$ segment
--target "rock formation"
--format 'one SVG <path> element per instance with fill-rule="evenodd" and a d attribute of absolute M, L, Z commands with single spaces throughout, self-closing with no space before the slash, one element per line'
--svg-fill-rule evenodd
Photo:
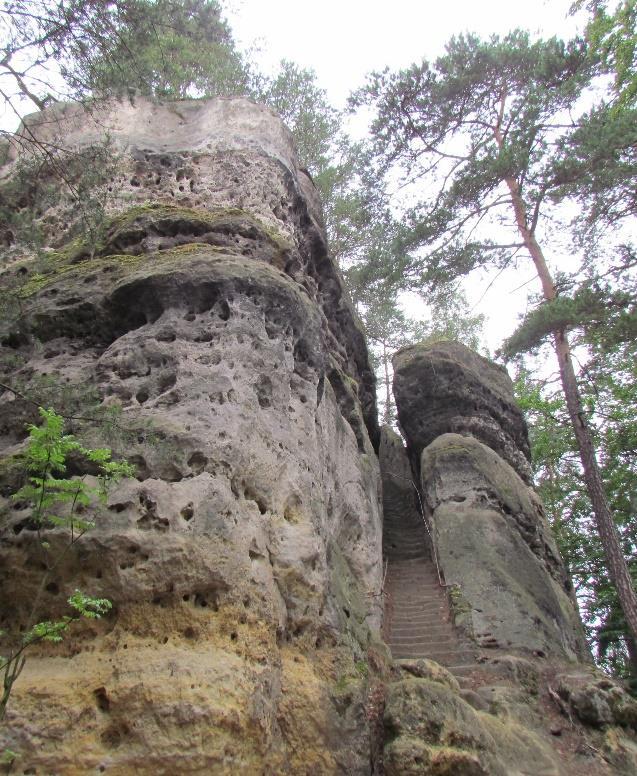
<path fill-rule="evenodd" d="M 570 659 L 585 658 L 586 646 L 569 579 L 548 526 L 540 500 L 518 473 L 527 475 L 529 447 L 526 424 L 514 400 L 511 381 L 505 370 L 457 343 L 444 342 L 429 346 L 419 345 L 399 351 L 395 360 L 395 389 L 400 419 L 413 457 L 418 463 L 422 489 L 433 524 L 436 550 L 448 584 L 456 585 L 465 603 L 464 624 L 481 646 L 519 649 L 538 654 L 563 656 Z"/>
<path fill-rule="evenodd" d="M 455 343 L 409 348 L 395 357 L 395 393 L 407 449 L 395 433 L 377 428 L 374 382 L 364 338 L 327 248 L 318 198 L 310 178 L 299 168 L 290 134 L 273 113 L 242 98 L 162 103 L 139 99 L 86 109 L 63 104 L 27 119 L 21 142 L 8 148 L 0 176 L 0 238 L 4 247 L 0 281 L 0 625 L 5 631 L 0 649 L 15 645 L 35 621 L 68 615 L 67 597 L 76 589 L 111 600 L 114 608 L 103 619 L 75 624 L 60 645 L 33 644 L 0 728 L 0 747 L 17 753 L 14 772 L 37 774 L 370 774 L 438 776 L 491 776 L 635 773 L 637 705 L 619 686 L 592 671 L 570 584 L 531 482 L 527 431 L 505 371 Z M 65 414 L 67 426 L 87 447 L 107 446 L 136 465 L 136 476 L 122 481 L 86 511 L 96 526 L 69 547 L 68 529 L 35 522 L 31 501 L 13 497 L 25 480 L 26 424 L 38 420 L 38 404 Z M 96 466 L 81 453 L 69 458 L 66 477 L 96 483 Z M 385 637 L 394 655 L 379 638 L 385 602 Z"/>
<path fill-rule="evenodd" d="M 409 450 L 416 455 L 443 433 L 455 433 L 474 437 L 490 447 L 512 466 L 525 482 L 530 483 L 530 450 L 525 422 L 520 410 L 513 398 L 511 382 L 506 370 L 456 342 L 441 342 L 432 348 L 417 345 L 399 351 L 395 356 L 394 391 L 401 399 L 398 411 L 400 423 L 405 432 Z"/>
<path fill-rule="evenodd" d="M 423 637 L 422 653 L 450 666 L 451 674 L 427 660 L 398 660 L 402 674 L 388 687 L 385 712 L 385 765 L 387 774 L 521 774 L 632 773 L 637 766 L 633 737 L 621 729 L 637 730 L 630 718 L 637 706 L 624 690 L 593 671 L 571 585 L 536 492 L 530 487 L 529 446 L 524 420 L 514 401 L 511 381 L 503 369 L 457 343 L 419 344 L 399 351 L 394 360 L 394 394 L 415 480 L 419 481 L 431 538 L 431 549 L 448 592 L 451 615 L 459 632 L 455 640 L 447 633 L 443 649 Z M 452 656 L 462 642 L 474 644 L 474 669 Z M 396 465 L 399 455 L 394 444 L 381 444 L 381 465 Z M 603 730 L 587 753 L 592 729 Z M 570 718 L 571 734 L 564 732 L 561 715 Z M 391 628 L 392 650 L 396 639 Z M 394 535 L 399 531 L 393 517 Z"/>
<path fill-rule="evenodd" d="M 369 655 L 381 622 L 381 524 L 374 381 L 363 336 L 326 247 L 318 199 L 310 179 L 299 169 L 290 133 L 270 111 L 241 98 L 162 104 L 141 100 L 106 105 L 89 118 L 78 106 L 62 106 L 27 120 L 38 150 L 64 146 L 65 157 L 42 160 L 24 195 L 3 204 L 32 211 L 43 242 L 36 254 L 5 230 L 10 258 L 1 279 L 20 304 L 4 334 L 5 381 L 21 390 L 2 394 L 3 456 L 6 471 L 23 450 L 26 420 L 34 419 L 45 380 L 51 404 L 73 391 L 117 412 L 115 425 L 70 423 L 92 444 L 107 444 L 136 464 L 138 475 L 114 488 L 96 526 L 57 564 L 38 617 L 63 616 L 66 598 L 76 587 L 113 601 L 113 613 L 90 628 L 77 628 L 60 647 L 33 651 L 12 695 L 2 742 L 20 755 L 19 767 L 29 773 L 369 773 L 369 731 L 365 713 Z M 2 625 L 26 628 L 41 575 L 41 547 L 26 504 L 11 502 L 12 485 L 4 487 L 0 584 Z M 111 169 L 100 185 L 106 217 L 86 230 L 84 203 L 73 198 L 81 188 L 82 163 L 65 194 L 55 166 L 98 157 L 106 146 Z M 15 192 L 19 168 L 37 162 L 14 149 L 1 173 L 6 191 Z M 45 530 L 52 557 L 62 542 L 59 530 Z M 68 415 L 87 416 L 97 410 L 85 407 Z"/>

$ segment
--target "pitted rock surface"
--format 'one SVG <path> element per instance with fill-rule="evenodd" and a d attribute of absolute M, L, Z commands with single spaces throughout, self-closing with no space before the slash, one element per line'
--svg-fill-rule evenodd
<path fill-rule="evenodd" d="M 514 400 L 512 383 L 505 369 L 456 342 L 440 342 L 431 344 L 422 343 L 402 349 L 393 357 L 394 373 L 394 392 L 397 404 L 399 421 L 407 440 L 409 450 L 415 457 L 412 463 L 417 466 L 422 450 L 443 433 L 455 433 L 474 437 L 491 448 L 514 468 L 526 483 L 531 482 L 530 455 L 527 428 L 522 413 Z"/>
<path fill-rule="evenodd" d="M 97 236 L 64 243 L 73 218 L 63 193 L 41 212 L 50 251 L 44 268 L 16 243 L 2 282 L 20 281 L 21 306 L 1 352 L 24 396 L 38 395 L 44 380 L 53 378 L 53 390 L 83 392 L 119 412 L 116 427 L 71 423 L 86 445 L 107 445 L 136 464 L 137 477 L 114 488 L 93 529 L 59 563 L 44 596 L 44 612 L 51 618 L 67 614 L 65 600 L 76 587 L 114 602 L 113 613 L 91 627 L 78 628 L 57 651 L 31 656 L 16 687 L 1 742 L 21 754 L 21 767 L 44 773 L 85 773 L 100 769 L 115 773 L 368 773 L 369 735 L 365 715 L 366 674 L 356 670 L 381 625 L 381 541 L 380 478 L 371 438 L 377 437 L 373 378 L 364 340 L 337 271 L 328 255 L 315 192 L 297 165 L 290 134 L 270 111 L 240 98 L 161 105 L 142 100 L 103 107 L 98 130 L 73 106 L 29 121 L 42 140 L 59 135 L 80 151 L 99 142 L 108 131 L 117 159 L 107 221 Z M 26 504 L 10 500 L 18 484 L 6 480 L 3 487 L 0 607 L 5 623 L 25 626 L 41 576 L 41 547 Z M 28 400 L 7 392 L 1 395 L 3 472 L 25 444 L 24 421 L 36 419 Z M 60 529 L 44 531 L 52 557 L 66 543 Z M 82 744 L 76 743 L 77 726 L 67 721 L 81 719 Z"/>

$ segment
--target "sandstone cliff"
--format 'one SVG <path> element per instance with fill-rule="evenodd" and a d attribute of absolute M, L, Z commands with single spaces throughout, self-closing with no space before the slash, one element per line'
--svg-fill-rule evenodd
<path fill-rule="evenodd" d="M 62 647 L 30 657 L 10 703 L 3 738 L 30 773 L 369 773 L 369 731 L 365 714 L 368 654 L 381 623 L 381 527 L 379 472 L 372 443 L 377 437 L 374 383 L 363 336 L 327 251 L 317 196 L 310 180 L 299 168 L 289 132 L 270 111 L 241 98 L 165 105 L 144 101 L 107 105 L 88 118 L 80 108 L 67 105 L 27 120 L 40 149 L 62 146 L 73 154 L 39 161 L 39 176 L 17 208 L 33 209 L 44 244 L 31 255 L 9 234 L 11 258 L 2 280 L 20 301 L 4 337 L 4 362 L 21 394 L 2 394 L 3 455 L 6 463 L 19 455 L 44 375 L 53 380 L 52 397 L 74 389 L 120 410 L 115 428 L 138 429 L 123 445 L 99 424 L 74 424 L 92 443 L 109 443 L 137 465 L 137 477 L 114 489 L 96 525 L 57 566 L 38 617 L 62 615 L 68 594 L 76 587 L 113 600 L 113 614 L 67 639 Z M 24 628 L 41 574 L 40 543 L 24 504 L 11 502 L 9 485 L 4 490 L 0 584 L 0 610 L 6 625 Z M 82 172 L 63 190 L 54 165 L 88 158 L 107 147 L 111 173 L 103 185 L 106 218 L 93 230 L 82 229 L 83 202 L 74 200 Z M 30 157 L 14 153 L 0 173 L 9 183 Z M 52 555 L 63 542 L 57 530 L 44 531 Z"/>
<path fill-rule="evenodd" d="M 316 190 L 298 165 L 290 134 L 274 114 L 242 98 L 161 104 L 140 99 L 86 110 L 70 104 L 28 118 L 24 143 L 11 147 L 0 173 L 0 233 L 3 246 L 0 372 L 0 619 L 7 648 L 36 620 L 63 617 L 74 588 L 112 600 L 113 610 L 101 620 L 75 626 L 61 645 L 32 647 L 0 730 L 0 745 L 17 753 L 14 772 L 37 774 L 369 774 L 441 776 L 633 774 L 637 766 L 637 706 L 620 687 L 592 670 L 569 580 L 531 480 L 527 431 L 505 371 L 456 343 L 411 347 L 395 357 L 395 395 L 407 448 L 392 430 L 377 428 L 374 382 L 364 338 L 327 247 Z M 105 445 L 135 464 L 136 472 L 88 510 L 97 525 L 69 548 L 67 529 L 35 525 L 30 502 L 12 498 L 24 480 L 25 424 L 36 421 L 38 403 L 65 413 L 68 428 L 90 447 Z M 96 469 L 81 454 L 69 461 L 67 478 L 95 482 Z"/>

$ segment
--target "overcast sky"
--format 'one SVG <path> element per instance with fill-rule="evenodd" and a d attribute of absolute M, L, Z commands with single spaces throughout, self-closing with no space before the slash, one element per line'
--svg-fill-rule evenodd
<path fill-rule="evenodd" d="M 283 57 L 315 70 L 319 84 L 325 89 L 334 105 L 343 107 L 348 94 L 363 83 L 366 73 L 389 66 L 392 70 L 441 54 L 445 43 L 452 35 L 464 32 L 474 32 L 485 38 L 492 34 L 505 34 L 518 26 L 545 37 L 556 35 L 567 39 L 577 31 L 578 22 L 567 14 L 572 0 L 420 0 L 325 0 L 315 3 L 301 3 L 295 0 L 227 0 L 224 4 L 229 22 L 238 41 L 244 48 L 256 43 L 260 50 L 255 57 L 263 69 L 273 69 Z M 493 274 L 473 275 L 467 291 L 471 304 L 486 316 L 485 333 L 487 346 L 492 353 L 514 329 L 518 314 L 526 309 L 527 290 L 537 290 L 531 263 L 523 262 L 521 272 L 510 271 L 493 282 Z M 415 317 L 423 317 L 422 303 L 406 303 L 406 312 Z"/>
<path fill-rule="evenodd" d="M 387 66 L 397 68 L 441 53 L 447 39 L 455 34 L 470 31 L 485 36 L 495 33 L 503 34 L 519 26 L 546 35 L 570 36 L 577 24 L 567 13 L 572 0 L 426 0 L 326 0 L 312 3 L 295 0 L 228 0 L 224 3 L 229 21 L 237 38 L 244 46 L 256 40 L 263 46 L 258 60 L 265 65 L 274 64 L 284 57 L 316 71 L 319 81 L 335 103 L 342 105 L 350 91 L 362 83 L 367 72 Z"/>

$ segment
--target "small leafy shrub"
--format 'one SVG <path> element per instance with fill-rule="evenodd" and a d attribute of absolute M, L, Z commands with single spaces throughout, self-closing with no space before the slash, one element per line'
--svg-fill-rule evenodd
<path fill-rule="evenodd" d="M 29 481 L 13 495 L 13 499 L 31 502 L 32 508 L 31 521 L 37 531 L 45 560 L 45 569 L 31 609 L 30 622 L 19 643 L 4 657 L 0 657 L 0 672 L 3 678 L 2 694 L 0 698 L 0 721 L 4 716 L 12 689 L 26 662 L 25 652 L 30 646 L 43 641 L 59 643 L 72 623 L 82 618 L 97 619 L 111 610 L 111 603 L 108 599 L 96 598 L 77 590 L 66 600 L 73 613 L 56 620 L 37 620 L 42 596 L 51 575 L 66 554 L 95 523 L 85 515 L 96 499 L 105 501 L 108 487 L 122 478 L 134 476 L 134 467 L 125 462 L 111 460 L 111 452 L 108 448 L 90 449 L 83 447 L 73 435 L 64 435 L 64 419 L 53 410 L 40 408 L 41 426 L 29 425 L 29 437 L 24 459 Z M 98 486 L 90 486 L 83 477 L 71 479 L 65 476 L 68 458 L 72 454 L 80 456 L 97 472 Z M 55 528 L 66 529 L 68 540 L 56 556 L 52 555 L 50 546 L 43 536 L 43 531 Z"/>

